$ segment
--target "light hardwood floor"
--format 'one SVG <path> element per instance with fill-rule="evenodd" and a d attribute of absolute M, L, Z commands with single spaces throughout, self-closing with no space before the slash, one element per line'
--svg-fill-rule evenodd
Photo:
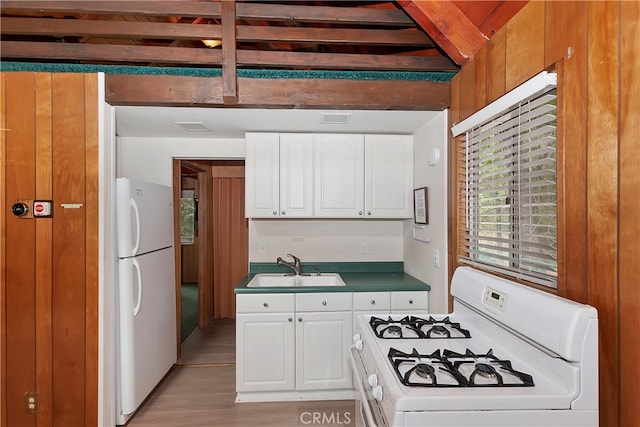
<path fill-rule="evenodd" d="M 126 426 L 133 427 L 207 427 L 211 426 L 232 427 L 272 426 L 277 427 L 304 426 L 353 426 L 355 419 L 355 407 L 353 401 L 327 401 L 260 403 L 235 403 L 235 322 L 231 320 L 222 320 L 203 330 L 196 330 L 183 344 L 181 360 L 154 392 Z"/>

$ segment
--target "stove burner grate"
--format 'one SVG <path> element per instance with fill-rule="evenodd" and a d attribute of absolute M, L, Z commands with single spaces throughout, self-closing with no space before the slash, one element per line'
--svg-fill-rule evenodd
<path fill-rule="evenodd" d="M 389 348 L 388 357 L 401 383 L 406 386 L 433 387 L 530 387 L 535 385 L 532 376 L 513 369 L 510 361 L 497 358 L 490 349 L 486 354 L 475 354 L 468 349 L 463 355 L 446 349 L 441 352 L 439 349 L 430 354 L 421 354 L 415 349 L 409 354 L 393 348 Z M 509 378 L 509 382 L 505 381 L 505 376 Z M 498 372 L 498 368 L 502 373 Z"/>
<path fill-rule="evenodd" d="M 368 320 L 371 327 L 377 337 L 383 339 L 449 339 L 470 338 L 472 334 L 467 330 L 462 328 L 458 322 L 451 322 L 448 316 L 441 320 L 437 320 L 430 315 L 428 319 L 412 316 L 406 316 L 399 320 L 395 320 L 390 317 L 388 319 L 384 319 L 373 316 Z"/>

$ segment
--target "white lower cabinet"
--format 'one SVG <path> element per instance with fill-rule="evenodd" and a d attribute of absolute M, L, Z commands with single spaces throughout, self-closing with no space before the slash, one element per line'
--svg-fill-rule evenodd
<path fill-rule="evenodd" d="M 359 314 L 374 314 L 385 316 L 394 313 L 406 313 L 411 314 L 428 312 L 428 291 L 395 291 L 391 292 L 339 292 L 283 294 L 240 294 L 236 296 L 236 389 L 238 393 L 237 401 L 266 401 L 310 399 L 347 399 L 352 397 L 353 382 L 349 359 L 349 351 L 352 341 L 355 322 Z"/>
<path fill-rule="evenodd" d="M 349 364 L 348 354 L 352 339 L 352 315 L 350 310 L 342 312 L 304 312 L 296 313 L 296 390 L 320 390 L 349 389 L 353 387 L 351 370 Z"/>
<path fill-rule="evenodd" d="M 294 313 L 285 313 L 253 314 L 238 314 L 236 320 L 236 337 L 237 341 L 236 364 L 236 388 L 238 392 L 253 391 L 272 391 L 293 390 L 295 385 L 295 339 L 295 327 L 293 319 Z"/>

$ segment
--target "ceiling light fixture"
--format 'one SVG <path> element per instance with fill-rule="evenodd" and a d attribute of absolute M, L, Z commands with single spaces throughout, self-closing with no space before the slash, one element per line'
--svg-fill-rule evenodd
<path fill-rule="evenodd" d="M 352 113 L 321 113 L 320 123 L 325 124 L 347 124 L 351 117 Z"/>
<path fill-rule="evenodd" d="M 210 48 L 214 48 L 218 47 L 222 45 L 222 41 L 220 40 L 201 40 L 203 44 Z"/>
<path fill-rule="evenodd" d="M 200 122 L 173 122 L 177 125 L 189 132 L 207 132 L 211 131 L 204 123 Z"/>

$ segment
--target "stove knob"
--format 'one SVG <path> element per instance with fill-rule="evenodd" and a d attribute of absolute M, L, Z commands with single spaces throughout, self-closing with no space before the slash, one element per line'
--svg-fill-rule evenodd
<path fill-rule="evenodd" d="M 377 374 L 372 374 L 368 376 L 367 380 L 370 386 L 372 387 L 376 387 L 378 384 L 378 378 Z"/>
<path fill-rule="evenodd" d="M 372 390 L 372 394 L 375 399 L 379 401 L 382 401 L 383 397 L 383 391 L 382 386 L 375 386 Z"/>

